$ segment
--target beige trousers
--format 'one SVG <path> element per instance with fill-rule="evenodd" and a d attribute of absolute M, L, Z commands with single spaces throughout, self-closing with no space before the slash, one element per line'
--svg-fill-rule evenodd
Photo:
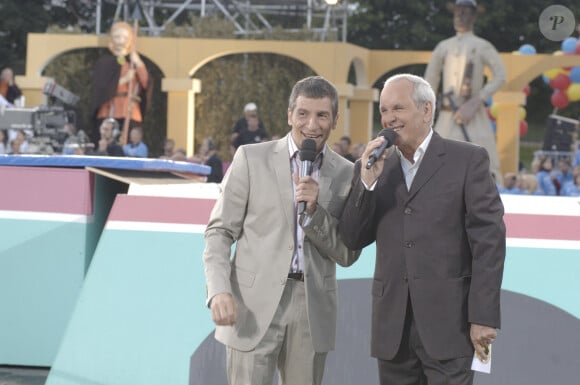
<path fill-rule="evenodd" d="M 314 351 L 311 338 L 306 308 L 306 300 L 304 282 L 288 279 L 280 303 L 272 321 L 263 339 L 253 351 L 245 352 L 239 351 L 227 346 L 227 373 L 229 385 L 272 385 L 276 367 L 279 372 L 279 385 L 321 385 L 327 352 L 319 353 Z"/>

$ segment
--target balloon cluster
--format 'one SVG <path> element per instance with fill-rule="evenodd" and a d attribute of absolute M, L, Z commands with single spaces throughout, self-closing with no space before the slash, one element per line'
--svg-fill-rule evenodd
<path fill-rule="evenodd" d="M 580 101 L 580 66 L 573 67 L 553 68 L 543 73 L 543 81 L 550 86 L 553 90 L 550 100 L 553 107 L 559 109 L 567 107 L 570 102 Z M 565 55 L 580 55 L 580 39 L 569 37 L 561 42 L 561 50 L 555 52 L 552 54 L 556 56 Z M 580 26 L 579 31 L 580 34 Z"/>

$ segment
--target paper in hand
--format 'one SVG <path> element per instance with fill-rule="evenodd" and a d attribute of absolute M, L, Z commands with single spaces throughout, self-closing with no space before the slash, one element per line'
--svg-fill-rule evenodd
<path fill-rule="evenodd" d="M 489 346 L 488 359 L 484 362 L 482 362 L 475 353 L 473 359 L 471 368 L 472 370 L 480 372 L 489 374 L 491 371 L 491 345 Z"/>

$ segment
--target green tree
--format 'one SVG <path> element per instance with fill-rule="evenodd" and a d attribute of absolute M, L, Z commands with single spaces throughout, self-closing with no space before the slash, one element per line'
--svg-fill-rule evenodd
<path fill-rule="evenodd" d="M 44 32 L 50 20 L 50 14 L 46 12 L 42 1 L 34 0 L 1 0 L 0 5 L 0 68 L 7 67 L 11 67 L 16 75 L 24 73 L 25 62 L 27 33 L 32 32 Z"/>

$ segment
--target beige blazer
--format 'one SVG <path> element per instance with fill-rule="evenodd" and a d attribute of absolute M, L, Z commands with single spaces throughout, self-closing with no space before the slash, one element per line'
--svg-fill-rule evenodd
<path fill-rule="evenodd" d="M 221 186 L 221 193 L 213 209 L 205 234 L 205 248 L 203 256 L 206 277 L 208 301 L 218 293 L 232 293 L 238 305 L 238 317 L 235 326 L 218 326 L 215 335 L 217 340 L 238 350 L 247 351 L 254 349 L 265 333 L 275 313 L 285 286 L 294 249 L 295 211 L 288 148 L 289 135 L 281 139 L 270 142 L 241 146 L 237 151 Z M 338 235 L 338 221 L 349 192 L 353 171 L 353 164 L 327 148 L 320 172 L 318 207 L 304 231 L 304 265 L 308 315 L 314 349 L 319 353 L 334 349 L 336 329 L 337 296 L 336 263 L 347 266 L 355 262 L 361 252 L 348 250 Z"/>

